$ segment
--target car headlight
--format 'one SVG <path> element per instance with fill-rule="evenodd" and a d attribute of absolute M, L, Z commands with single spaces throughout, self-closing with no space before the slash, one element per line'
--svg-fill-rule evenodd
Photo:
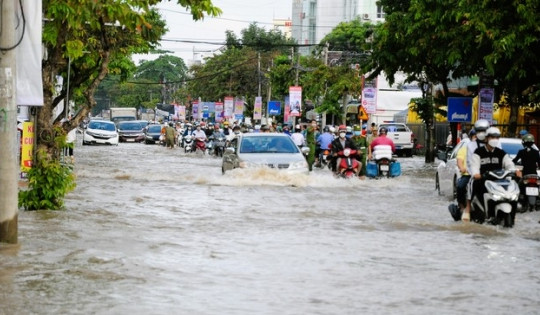
<path fill-rule="evenodd" d="M 308 165 L 306 161 L 300 161 L 291 163 L 290 162 L 289 169 L 295 169 L 308 168 Z"/>

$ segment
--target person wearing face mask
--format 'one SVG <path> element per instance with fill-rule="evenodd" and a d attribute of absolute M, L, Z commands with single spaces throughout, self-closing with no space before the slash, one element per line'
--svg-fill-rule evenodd
<path fill-rule="evenodd" d="M 486 190 L 484 184 L 485 180 L 482 178 L 482 174 L 491 171 L 502 169 L 513 171 L 516 171 L 516 176 L 521 177 L 521 172 L 515 168 L 515 164 L 506 152 L 499 148 L 499 139 L 501 134 L 499 129 L 495 127 L 491 127 L 486 130 L 485 135 L 486 140 L 485 145 L 476 149 L 470 162 L 472 185 L 472 191 L 471 196 L 475 195 L 483 202 L 482 196 Z"/>
<path fill-rule="evenodd" d="M 357 150 L 357 147 L 354 142 L 350 139 L 346 137 L 347 129 L 345 125 L 339 125 L 338 132 L 339 136 L 335 139 L 333 141 L 331 145 L 332 151 L 332 159 L 330 162 L 331 169 L 335 172 L 337 171 L 337 167 L 341 160 L 338 156 L 338 152 L 342 151 L 346 148 L 349 148 L 353 150 Z"/>
<path fill-rule="evenodd" d="M 537 169 L 540 169 L 540 153 L 535 147 L 534 141 L 535 141 L 533 134 L 527 134 L 522 136 L 522 143 L 524 148 L 519 151 L 513 160 L 514 164 L 520 162 L 523 167 L 522 172 L 522 176 L 531 175 L 537 175 Z M 520 186 L 521 194 L 525 196 L 525 185 L 520 181 Z M 525 200 L 524 204 L 525 208 L 529 206 L 527 201 Z M 534 206 L 530 209 L 531 211 L 535 210 L 536 206 Z"/>
<path fill-rule="evenodd" d="M 472 174 L 471 165 L 472 158 L 477 148 L 484 146 L 486 135 L 486 130 L 490 127 L 490 123 L 484 119 L 478 119 L 474 125 L 474 129 L 476 134 L 476 138 L 467 143 L 466 148 L 466 159 L 465 157 L 466 165 L 466 171 L 468 174 Z M 462 212 L 461 220 L 464 222 L 470 222 L 470 212 L 472 196 L 473 184 L 474 180 L 475 179 L 471 178 L 467 186 L 467 194 L 466 205 Z"/>

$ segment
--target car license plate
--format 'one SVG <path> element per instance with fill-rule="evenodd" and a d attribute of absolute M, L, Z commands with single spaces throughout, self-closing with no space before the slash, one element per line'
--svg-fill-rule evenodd
<path fill-rule="evenodd" d="M 526 187 L 526 195 L 529 196 L 538 196 L 539 192 L 539 191 L 538 187 Z"/>
<path fill-rule="evenodd" d="M 380 168 L 381 171 L 387 171 L 389 170 L 389 166 L 387 165 L 381 165 Z"/>

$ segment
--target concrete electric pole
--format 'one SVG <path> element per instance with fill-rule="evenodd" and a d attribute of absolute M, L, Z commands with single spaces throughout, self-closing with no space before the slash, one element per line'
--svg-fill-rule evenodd
<path fill-rule="evenodd" d="M 18 173 L 17 152 L 18 148 L 17 137 L 17 117 L 16 94 L 16 69 L 15 48 L 17 44 L 15 37 L 15 1 L 4 1 L 0 21 L 2 30 L 0 37 L 0 243 L 17 243 L 18 233 Z"/>

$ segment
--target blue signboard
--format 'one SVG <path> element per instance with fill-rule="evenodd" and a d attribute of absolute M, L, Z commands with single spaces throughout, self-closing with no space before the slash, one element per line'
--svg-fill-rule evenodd
<path fill-rule="evenodd" d="M 282 114 L 281 113 L 281 102 L 279 101 L 269 101 L 268 104 L 268 113 L 270 116 L 274 116 Z"/>
<path fill-rule="evenodd" d="M 447 101 L 447 120 L 450 122 L 471 122 L 472 116 L 472 107 L 473 99 L 469 97 L 449 97 Z"/>

